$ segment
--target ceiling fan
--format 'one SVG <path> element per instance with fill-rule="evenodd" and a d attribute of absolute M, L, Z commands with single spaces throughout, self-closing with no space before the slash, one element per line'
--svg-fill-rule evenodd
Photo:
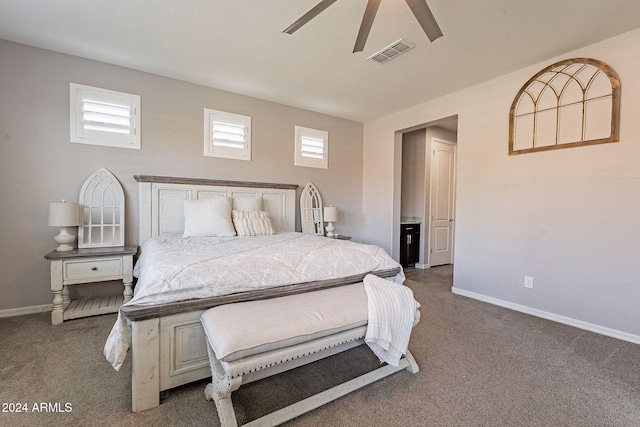
<path fill-rule="evenodd" d="M 432 42 L 443 35 L 436 21 L 425 0 L 405 0 L 429 39 Z M 353 53 L 362 51 L 363 50 L 371 28 L 381 0 L 368 0 L 360 28 L 355 43 Z M 338 0 L 321 0 L 320 2 L 282 32 L 292 34 L 331 5 Z"/>

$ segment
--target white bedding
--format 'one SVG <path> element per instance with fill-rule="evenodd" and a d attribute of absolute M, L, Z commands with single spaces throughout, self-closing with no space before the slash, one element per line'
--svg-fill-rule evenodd
<path fill-rule="evenodd" d="M 134 274 L 138 279 L 132 300 L 126 305 L 150 305 L 216 296 L 312 281 L 331 279 L 400 267 L 381 247 L 293 232 L 288 232 L 269 236 L 235 237 L 158 237 L 150 239 L 143 246 L 141 255 L 134 269 Z M 106 358 L 116 370 L 120 370 L 131 342 L 131 330 L 125 319 L 120 314 L 106 342 L 104 352 Z M 401 269 L 393 280 L 400 283 L 405 279 Z"/>

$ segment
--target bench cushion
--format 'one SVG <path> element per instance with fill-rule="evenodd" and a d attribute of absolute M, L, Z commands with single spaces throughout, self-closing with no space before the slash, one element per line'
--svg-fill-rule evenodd
<path fill-rule="evenodd" d="M 317 291 L 263 300 L 237 303 L 213 307 L 202 314 L 201 319 L 208 340 L 218 359 L 227 362 L 269 351 L 302 343 L 367 324 L 367 299 L 362 282 L 351 285 L 343 286 Z"/>

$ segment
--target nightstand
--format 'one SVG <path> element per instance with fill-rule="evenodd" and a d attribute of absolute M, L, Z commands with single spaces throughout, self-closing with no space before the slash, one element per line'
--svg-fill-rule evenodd
<path fill-rule="evenodd" d="M 338 236 L 337 234 L 330 238 L 332 238 L 340 240 L 351 240 L 352 238 L 351 236 L 339 235 Z M 326 237 L 328 237 L 327 235 Z"/>
<path fill-rule="evenodd" d="M 54 295 L 53 302 L 52 325 L 61 324 L 65 320 L 116 312 L 122 304 L 130 300 L 133 295 L 133 257 L 137 252 L 138 246 L 125 246 L 123 247 L 109 247 L 76 249 L 62 252 L 53 251 L 45 255 L 45 259 L 49 260 L 51 264 L 51 288 Z M 124 291 L 122 295 L 106 297 L 98 297 L 80 300 L 71 300 L 69 286 L 112 280 L 122 280 L 124 287 Z"/>

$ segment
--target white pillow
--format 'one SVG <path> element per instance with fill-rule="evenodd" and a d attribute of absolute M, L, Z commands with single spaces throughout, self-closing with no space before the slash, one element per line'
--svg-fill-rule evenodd
<path fill-rule="evenodd" d="M 197 200 L 184 200 L 184 207 L 185 225 L 183 237 L 202 236 L 235 236 L 236 234 L 231 218 L 231 198 L 225 197 L 216 197 L 216 198 Z"/>
<path fill-rule="evenodd" d="M 256 211 L 262 211 L 262 197 L 234 197 L 233 202 L 232 209 L 238 211 L 243 211 L 247 212 Z"/>
<path fill-rule="evenodd" d="M 274 235 L 275 231 L 273 227 L 268 213 L 264 211 L 253 211 L 249 212 L 232 210 L 233 224 L 238 235 L 239 236 Z"/>

